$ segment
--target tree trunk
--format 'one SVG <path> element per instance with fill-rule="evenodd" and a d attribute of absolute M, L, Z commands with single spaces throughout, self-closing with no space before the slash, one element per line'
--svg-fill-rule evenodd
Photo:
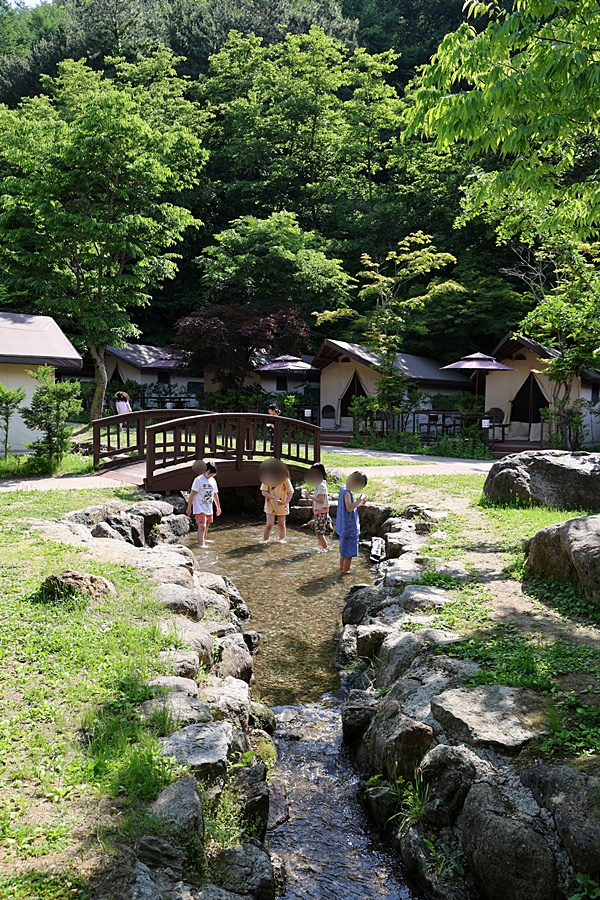
<path fill-rule="evenodd" d="M 104 356 L 104 347 L 88 343 L 88 348 L 93 360 L 95 369 L 96 387 L 92 403 L 90 417 L 92 421 L 102 417 L 104 403 L 108 380 Z"/>

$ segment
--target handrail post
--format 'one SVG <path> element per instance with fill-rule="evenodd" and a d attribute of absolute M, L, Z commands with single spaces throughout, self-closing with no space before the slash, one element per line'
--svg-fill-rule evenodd
<path fill-rule="evenodd" d="M 274 417 L 274 432 L 273 451 L 273 455 L 276 459 L 280 459 L 282 454 L 283 432 L 283 424 L 278 417 Z"/>
<path fill-rule="evenodd" d="M 244 421 L 239 415 L 236 419 L 236 470 L 241 470 L 243 466 L 244 456 L 245 433 L 244 428 Z"/>
<path fill-rule="evenodd" d="M 145 417 L 142 410 L 141 414 L 140 412 L 136 413 L 137 418 L 136 423 L 136 437 L 138 452 L 142 457 L 145 453 L 146 448 L 145 431 Z"/>
<path fill-rule="evenodd" d="M 99 420 L 93 420 L 92 424 L 93 428 L 93 462 L 94 466 L 99 465 L 101 444 L 100 435 L 100 431 L 101 419 Z"/>
<path fill-rule="evenodd" d="M 155 460 L 155 433 L 152 431 L 147 432 L 146 459 L 146 485 L 148 489 L 151 489 L 151 483 L 154 472 Z"/>
<path fill-rule="evenodd" d="M 314 435 L 314 462 L 320 462 L 320 452 L 321 432 L 320 428 L 315 430 Z"/>

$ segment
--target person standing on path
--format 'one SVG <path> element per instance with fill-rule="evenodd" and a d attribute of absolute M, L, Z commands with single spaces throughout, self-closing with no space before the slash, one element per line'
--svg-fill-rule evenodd
<path fill-rule="evenodd" d="M 194 479 L 188 500 L 187 515 L 194 513 L 198 528 L 197 535 L 198 547 L 206 548 L 206 540 L 208 528 L 213 521 L 213 503 L 217 516 L 221 516 L 221 510 L 217 483 L 215 477 L 217 470 L 213 463 L 207 462 L 205 472 Z"/>
<path fill-rule="evenodd" d="M 360 529 L 358 507 L 364 505 L 368 499 L 362 493 L 355 501 L 353 492 L 365 487 L 368 480 L 364 473 L 355 471 L 347 477 L 345 486 L 340 488 L 336 521 L 336 532 L 340 539 L 340 568 L 341 574 L 349 574 L 351 567 L 352 559 L 358 556 Z"/>

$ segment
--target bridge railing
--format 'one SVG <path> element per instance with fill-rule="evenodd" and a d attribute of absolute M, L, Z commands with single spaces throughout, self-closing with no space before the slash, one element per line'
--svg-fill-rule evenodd
<path fill-rule="evenodd" d="M 188 418 L 179 417 L 169 421 L 156 423 L 146 428 L 146 472 L 149 483 L 156 472 L 205 458 L 235 461 L 235 469 L 242 469 L 245 461 L 271 457 L 308 466 L 320 459 L 320 428 L 304 421 L 260 414 L 227 413 L 197 414 L 190 416 L 188 411 Z"/>
<path fill-rule="evenodd" d="M 110 416 L 92 421 L 93 433 L 93 453 L 94 465 L 98 465 L 101 460 L 109 461 L 128 456 L 132 459 L 144 459 L 146 451 L 146 432 L 148 427 L 162 421 L 173 420 L 182 417 L 190 417 L 190 409 L 147 409 L 124 414 Z M 195 415 L 205 411 L 196 410 Z"/>

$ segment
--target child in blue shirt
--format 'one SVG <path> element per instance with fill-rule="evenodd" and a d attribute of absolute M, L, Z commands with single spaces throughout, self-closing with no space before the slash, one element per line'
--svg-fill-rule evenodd
<path fill-rule="evenodd" d="M 365 487 L 368 480 L 364 473 L 356 471 L 347 476 L 346 483 L 340 490 L 338 498 L 338 505 L 336 521 L 336 531 L 340 539 L 340 572 L 347 575 L 350 571 L 352 559 L 358 556 L 360 529 L 358 511 L 358 507 L 364 505 L 368 499 L 362 493 L 355 501 L 353 492 Z"/>

